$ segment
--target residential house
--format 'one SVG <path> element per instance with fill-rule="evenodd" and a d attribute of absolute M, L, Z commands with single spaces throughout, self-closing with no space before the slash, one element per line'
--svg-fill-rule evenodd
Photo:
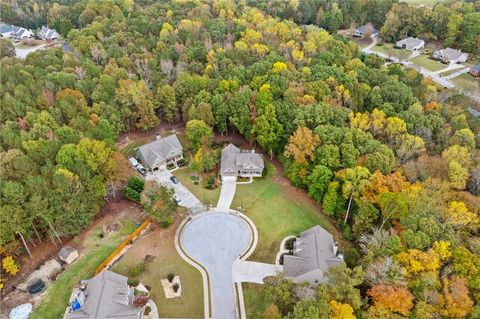
<path fill-rule="evenodd" d="M 9 25 L 3 24 L 1 25 L 0 26 L 0 36 L 4 38 L 24 39 L 33 37 L 33 32 L 30 30 L 26 29 L 22 27 L 18 27 L 13 25 Z"/>
<path fill-rule="evenodd" d="M 403 39 L 395 43 L 395 47 L 398 48 L 414 52 L 423 49 L 425 45 L 425 41 L 421 39 L 412 37 L 408 37 L 408 38 Z"/>
<path fill-rule="evenodd" d="M 220 174 L 223 180 L 228 179 L 235 179 L 238 177 L 261 177 L 264 167 L 264 161 L 262 155 L 257 153 L 253 150 L 241 150 L 232 144 L 228 144 L 222 151 L 221 158 Z"/>
<path fill-rule="evenodd" d="M 325 273 L 329 268 L 340 264 L 343 260 L 343 255 L 338 253 L 338 243 L 333 240 L 333 236 L 323 228 L 318 225 L 303 232 L 296 239 L 294 243 L 292 255 L 285 254 L 283 257 L 283 268 L 285 277 L 291 279 L 295 282 L 302 282 L 306 281 L 313 285 L 325 282 Z"/>
<path fill-rule="evenodd" d="M 48 28 L 47 26 L 42 26 L 42 27 L 38 33 L 37 32 L 37 37 L 43 40 L 51 41 L 59 37 L 58 32 L 57 34 L 56 30 Z"/>
<path fill-rule="evenodd" d="M 472 66 L 469 71 L 470 74 L 475 77 L 480 77 L 480 64 L 478 65 Z"/>
<path fill-rule="evenodd" d="M 370 34 L 370 38 L 372 39 L 378 36 L 379 35 L 379 31 L 372 26 L 370 25 L 363 25 L 356 29 L 354 36 L 355 37 L 361 37 L 363 38 L 366 34 Z"/>
<path fill-rule="evenodd" d="M 135 156 L 145 167 L 145 168 L 151 172 L 166 168 L 170 164 L 176 165 L 178 161 L 183 160 L 183 147 L 175 134 L 172 134 L 163 138 L 158 135 L 156 140 L 150 143 L 143 145 L 136 149 Z"/>
<path fill-rule="evenodd" d="M 466 62 L 468 58 L 468 54 L 451 48 L 445 48 L 447 49 L 443 49 L 433 52 L 432 57 L 433 59 L 438 60 L 442 62 L 447 64 L 450 63 L 454 64 L 455 63 L 462 63 Z"/>
<path fill-rule="evenodd" d="M 81 288 L 74 292 L 74 298 L 64 316 L 64 319 L 78 319 L 82 318 L 109 319 L 119 318 L 124 319 L 139 319 L 143 317 L 144 307 L 134 307 L 135 292 L 135 288 L 128 285 L 128 278 L 110 271 L 105 270 L 85 282 Z"/>

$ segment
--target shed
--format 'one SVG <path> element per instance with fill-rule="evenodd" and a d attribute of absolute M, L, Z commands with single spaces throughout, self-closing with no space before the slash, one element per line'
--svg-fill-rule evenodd
<path fill-rule="evenodd" d="M 74 248 L 70 246 L 64 246 L 60 251 L 58 255 L 61 260 L 68 264 L 70 264 L 74 261 L 79 257 L 78 251 Z"/>

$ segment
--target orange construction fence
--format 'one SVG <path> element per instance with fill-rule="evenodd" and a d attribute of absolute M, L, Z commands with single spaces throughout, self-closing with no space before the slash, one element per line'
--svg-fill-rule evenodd
<path fill-rule="evenodd" d="M 128 236 L 100 265 L 96 268 L 95 275 L 96 275 L 106 268 L 111 261 L 128 245 L 139 235 L 141 231 L 145 229 L 152 221 L 152 220 L 149 216 L 145 221 Z"/>

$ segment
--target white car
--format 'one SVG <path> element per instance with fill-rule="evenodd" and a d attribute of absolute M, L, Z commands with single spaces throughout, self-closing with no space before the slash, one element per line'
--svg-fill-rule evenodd
<path fill-rule="evenodd" d="M 131 167 L 135 169 L 139 164 L 139 163 L 136 158 L 132 157 L 129 158 L 129 163 Z"/>
<path fill-rule="evenodd" d="M 174 194 L 173 196 L 173 200 L 178 204 L 176 205 L 181 205 L 182 203 L 181 199 L 179 198 L 177 194 Z"/>

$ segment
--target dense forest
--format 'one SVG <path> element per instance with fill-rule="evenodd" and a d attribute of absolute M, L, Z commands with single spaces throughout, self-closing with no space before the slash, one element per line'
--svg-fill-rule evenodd
<path fill-rule="evenodd" d="M 46 2 L 28 1 L 2 9 L 2 20 L 34 27 L 47 22 L 62 32 L 73 52 L 65 52 L 58 48 L 36 51 L 23 60 L 6 56 L 0 61 L 1 71 L 0 103 L 2 107 L 0 138 L 1 191 L 0 242 L 6 250 L 21 238 L 50 234 L 75 235 L 91 223 L 117 175 L 116 135 L 138 129 L 147 131 L 159 123 L 180 121 L 213 130 L 219 134 L 237 132 L 283 162 L 286 175 L 296 187 L 304 188 L 336 222 L 351 247 L 345 252 L 347 265 L 330 271 L 328 284 L 321 285 L 313 296 L 288 280 L 277 278 L 266 285 L 263 292 L 270 305 L 257 313 L 263 318 L 371 318 L 480 318 L 480 157 L 479 146 L 480 121 L 465 111 L 471 102 L 458 95 L 442 100 L 433 82 L 414 71 L 361 53 L 355 42 L 328 32 L 372 21 L 388 37 L 427 34 L 468 51 L 478 50 L 480 41 L 479 2 L 452 1 L 430 8 L 410 7 L 390 1 L 205 1 L 174 0 L 170 1 L 94 0 L 70 2 Z M 205 148 L 200 148 L 195 157 L 208 157 Z"/>

